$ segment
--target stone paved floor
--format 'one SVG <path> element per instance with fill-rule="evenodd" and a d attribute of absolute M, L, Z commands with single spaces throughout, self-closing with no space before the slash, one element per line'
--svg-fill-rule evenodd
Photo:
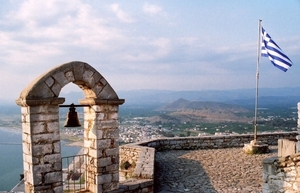
<path fill-rule="evenodd" d="M 244 154 L 241 148 L 218 149 L 208 150 L 176 150 L 160 152 L 156 152 L 156 159 L 155 192 L 160 193 L 190 192 L 197 193 L 258 193 L 262 192 L 262 172 L 263 174 L 262 163 L 263 158 L 277 156 L 277 146 L 275 147 L 268 147 L 272 150 L 269 154 L 251 155 Z"/>

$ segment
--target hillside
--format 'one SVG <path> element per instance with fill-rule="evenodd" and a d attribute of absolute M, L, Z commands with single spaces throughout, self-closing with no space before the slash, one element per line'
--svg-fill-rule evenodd
<path fill-rule="evenodd" d="M 161 112 L 160 115 L 151 117 L 147 119 L 150 123 L 154 124 L 176 123 L 181 123 L 186 122 L 193 123 L 214 122 L 212 123 L 221 122 L 236 122 L 247 123 L 252 121 L 253 119 L 251 116 L 253 113 L 247 109 L 244 108 L 237 105 L 234 105 L 217 102 L 190 101 L 180 98 L 180 99 L 156 109 L 157 111 Z"/>
<path fill-rule="evenodd" d="M 247 89 L 225 90 L 209 90 L 187 91 L 156 90 L 139 90 L 121 91 L 117 91 L 119 97 L 125 99 L 125 103 L 123 106 L 142 104 L 144 105 L 151 104 L 162 104 L 160 105 L 168 104 L 180 98 L 192 101 L 207 101 L 220 102 L 228 104 L 237 104 L 244 107 L 253 109 L 255 101 L 255 88 L 251 89 Z M 259 107 L 263 107 L 266 108 L 270 106 L 277 107 L 296 107 L 298 102 L 300 102 L 300 87 L 285 87 L 281 88 L 259 88 Z"/>

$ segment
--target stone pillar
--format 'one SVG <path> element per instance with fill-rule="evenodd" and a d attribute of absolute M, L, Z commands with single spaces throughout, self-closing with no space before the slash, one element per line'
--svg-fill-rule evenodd
<path fill-rule="evenodd" d="M 21 106 L 22 120 L 23 159 L 25 191 L 27 193 L 40 193 L 49 192 L 58 193 L 63 191 L 62 176 L 62 170 L 59 125 L 59 104 L 64 103 L 64 98 L 52 98 L 50 99 L 24 100 L 17 100 L 16 103 Z"/>
<path fill-rule="evenodd" d="M 124 103 L 124 100 L 114 100 L 86 99 L 79 102 L 84 105 L 89 104 L 90 107 L 84 107 L 84 149 L 88 160 L 86 172 L 87 172 L 86 189 L 91 192 L 107 192 L 119 188 L 119 148 L 118 141 L 119 135 L 118 124 L 118 113 L 119 105 Z"/>

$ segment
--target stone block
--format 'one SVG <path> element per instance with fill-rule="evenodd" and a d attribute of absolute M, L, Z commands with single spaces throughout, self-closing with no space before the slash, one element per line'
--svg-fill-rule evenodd
<path fill-rule="evenodd" d="M 47 123 L 45 122 L 34 122 L 29 125 L 28 126 L 28 131 L 26 128 L 26 132 L 29 134 L 39 134 L 47 132 Z M 23 128 L 23 132 L 25 132 L 24 127 Z M 30 127 L 31 125 L 31 129 Z"/>
<path fill-rule="evenodd" d="M 36 145 L 32 146 L 32 155 L 35 156 L 50 154 L 51 154 L 53 149 L 52 144 L 44 144 L 42 145 Z"/>
<path fill-rule="evenodd" d="M 97 177 L 97 181 L 99 185 L 100 184 L 111 183 L 112 181 L 112 175 L 110 174 L 106 174 L 102 175 L 98 175 Z"/>
<path fill-rule="evenodd" d="M 75 80 L 80 81 L 78 80 L 83 80 L 82 75 L 83 77 L 83 73 L 82 72 L 84 71 L 85 63 L 79 62 L 75 62 L 73 63 L 72 64 L 73 68 L 72 69 L 74 73 L 74 76 Z"/>
<path fill-rule="evenodd" d="M 62 162 L 60 161 L 52 164 L 53 166 L 52 165 L 53 171 L 61 171 L 62 169 Z"/>
<path fill-rule="evenodd" d="M 27 143 L 32 143 L 31 136 L 29 133 L 22 132 L 22 141 L 23 141 Z"/>
<path fill-rule="evenodd" d="M 41 134 L 31 135 L 32 144 L 33 143 L 38 144 L 43 144 L 52 143 L 53 140 L 58 140 L 59 140 L 60 139 L 58 135 L 58 139 L 57 138 L 57 137 L 56 135 L 56 139 L 54 139 L 55 136 L 51 133 L 43 133 L 45 134 Z"/>
<path fill-rule="evenodd" d="M 99 73 L 94 73 L 93 76 L 95 83 L 97 83 L 104 77 Z"/>
<path fill-rule="evenodd" d="M 119 164 L 113 164 L 106 166 L 106 172 L 111 173 L 116 172 L 114 171 L 119 171 Z"/>
<path fill-rule="evenodd" d="M 89 84 L 90 88 L 94 87 L 95 81 L 94 83 L 93 74 L 95 74 L 95 70 L 88 68 L 90 69 L 85 69 L 82 76 L 83 77 L 82 79 L 84 82 Z"/>
<path fill-rule="evenodd" d="M 22 114 L 22 121 L 21 119 L 22 123 L 30 123 L 30 120 L 31 118 L 29 114 Z"/>
<path fill-rule="evenodd" d="M 105 190 L 105 192 L 119 188 L 119 183 L 117 182 L 109 182 L 111 183 L 106 183 L 102 185 L 103 190 Z"/>
<path fill-rule="evenodd" d="M 32 168 L 33 174 L 40 174 L 44 173 L 49 172 L 52 170 L 52 165 L 50 164 L 42 164 L 38 165 L 33 165 Z"/>
<path fill-rule="evenodd" d="M 30 164 L 35 165 L 33 164 L 38 164 L 40 162 L 39 159 L 39 158 L 34 157 L 33 158 L 31 154 L 27 155 L 29 154 L 24 154 L 23 152 L 23 162 L 28 162 Z"/>
<path fill-rule="evenodd" d="M 293 184 L 293 189 L 299 192 L 300 190 L 300 182 L 298 181 Z"/>
<path fill-rule="evenodd" d="M 54 82 L 58 82 L 55 84 L 58 84 L 60 88 L 61 87 L 62 88 L 63 87 L 69 83 L 69 81 L 66 77 L 64 72 L 63 71 L 59 71 L 52 75 L 56 81 Z M 59 91 L 58 93 L 54 92 L 57 94 L 58 94 L 57 96 L 59 96 L 59 95 Z M 53 91 L 53 87 L 52 85 L 52 89 Z"/>
<path fill-rule="evenodd" d="M 30 155 L 31 155 L 32 150 L 31 149 L 31 143 L 29 143 L 25 141 L 24 140 L 22 146 L 23 152 L 23 154 Z"/>
<path fill-rule="evenodd" d="M 118 121 L 114 120 L 109 120 L 105 121 L 101 121 L 99 127 L 99 128 L 104 129 L 118 129 Z"/>
<path fill-rule="evenodd" d="M 51 87 L 54 83 L 54 79 L 52 77 L 48 77 L 45 81 L 45 84 L 49 87 Z"/>
<path fill-rule="evenodd" d="M 108 156 L 117 156 L 119 153 L 119 148 L 110 148 L 112 149 L 107 149 L 105 150 L 105 154 Z"/>
<path fill-rule="evenodd" d="M 40 159 L 42 159 L 42 163 L 48 163 L 52 164 L 56 162 L 60 162 L 61 160 L 61 154 L 48 154 L 50 155 L 46 155 L 42 158 Z"/>
<path fill-rule="evenodd" d="M 108 114 L 108 119 L 114 120 L 118 120 L 119 116 L 118 117 L 118 112 L 113 112 Z"/>
<path fill-rule="evenodd" d="M 294 154 L 297 152 L 297 142 L 286 139 L 278 139 L 278 155 L 279 157 L 283 157 Z"/>
<path fill-rule="evenodd" d="M 48 97 L 46 98 L 58 97 L 56 96 L 55 96 L 51 89 L 45 84 L 47 83 L 41 82 L 38 83 L 34 85 L 33 85 L 32 89 L 27 95 L 27 99 L 31 99 L 44 98 L 46 96 Z"/>
<path fill-rule="evenodd" d="M 103 77 L 98 81 L 101 82 L 102 85 L 106 85 L 108 83 L 104 77 Z"/>
<path fill-rule="evenodd" d="M 23 167 L 24 171 L 26 171 L 31 172 L 32 166 L 33 165 L 29 162 L 23 161 Z"/>
<path fill-rule="evenodd" d="M 135 190 L 139 188 L 139 184 L 135 184 L 131 183 L 133 184 L 128 185 L 129 189 L 129 191 L 131 191 Z"/>
<path fill-rule="evenodd" d="M 31 130 L 30 123 L 28 122 L 23 122 L 22 120 L 22 132 L 24 133 L 31 134 Z"/>
<path fill-rule="evenodd" d="M 97 140 L 97 149 L 106 149 L 110 147 L 111 143 L 111 139 L 103 139 L 101 140 Z"/>
<path fill-rule="evenodd" d="M 31 107 L 31 113 L 35 113 L 34 112 L 33 110 L 36 108 L 39 109 L 39 112 L 36 113 L 49 114 L 59 114 L 59 108 L 58 104 L 56 105 L 47 105 L 35 106 Z M 64 98 L 62 98 L 63 100 L 64 102 Z"/>
<path fill-rule="evenodd" d="M 90 139 L 102 139 L 103 137 L 102 138 L 103 132 L 104 131 L 98 130 L 95 129 L 96 126 L 94 126 L 93 129 L 91 129 L 85 132 L 87 132 L 87 138 Z"/>
<path fill-rule="evenodd" d="M 66 73 L 65 71 L 65 76 L 69 83 L 72 82 L 76 81 L 75 80 L 74 75 L 72 71 L 67 71 Z"/>
<path fill-rule="evenodd" d="M 113 138 L 114 139 L 118 139 L 119 137 L 119 129 L 108 129 L 104 131 L 103 138 L 109 139 Z"/>
<path fill-rule="evenodd" d="M 113 173 L 112 176 L 112 181 L 115 182 L 119 182 L 119 171 L 117 168 L 117 172 Z"/>
<path fill-rule="evenodd" d="M 62 172 L 60 171 L 58 172 L 50 172 L 45 174 L 45 181 L 44 179 L 45 184 L 49 184 L 62 181 Z"/>
<path fill-rule="evenodd" d="M 53 153 L 58 154 L 56 153 L 61 153 L 61 145 L 60 141 L 55 141 L 57 142 L 53 142 Z"/>
<path fill-rule="evenodd" d="M 46 125 L 46 129 L 48 132 L 52 132 L 56 131 L 59 132 L 59 122 L 57 121 L 47 121 Z"/>
<path fill-rule="evenodd" d="M 286 183 L 282 180 L 271 180 L 271 184 L 275 185 L 278 187 L 275 189 L 281 189 L 284 185 Z"/>
<path fill-rule="evenodd" d="M 108 158 L 99 158 L 98 161 L 97 167 L 104 167 L 112 164 L 111 157 L 106 157 Z"/>
<path fill-rule="evenodd" d="M 59 115 L 57 114 L 33 114 L 31 115 L 30 116 L 30 122 L 41 122 L 56 121 L 58 122 L 59 118 Z"/>
<path fill-rule="evenodd" d="M 118 99 L 118 97 L 114 90 L 112 88 L 109 84 L 106 84 L 102 90 L 98 93 L 97 92 L 97 96 L 98 98 L 113 99 Z M 96 84 L 94 88 L 97 88 L 98 84 Z"/>
<path fill-rule="evenodd" d="M 57 186 L 53 188 L 54 193 L 62 193 L 63 191 L 63 185 L 59 185 L 61 186 Z"/>
<path fill-rule="evenodd" d="M 35 174 L 34 175 L 32 174 L 26 176 L 30 178 L 25 179 L 29 182 L 29 183 L 36 186 L 37 185 L 39 185 L 43 183 L 42 178 L 43 180 L 43 178 L 42 174 L 39 173 Z"/>
<path fill-rule="evenodd" d="M 94 87 L 93 90 L 96 94 L 98 98 L 101 98 L 100 94 L 103 89 L 105 85 L 103 84 L 99 81 L 100 82 L 96 82 Z"/>
<path fill-rule="evenodd" d="M 99 121 L 101 121 L 105 119 L 106 118 L 106 114 L 102 112 L 100 112 L 96 114 L 95 119 Z"/>
<path fill-rule="evenodd" d="M 100 156 L 102 153 L 102 152 L 103 151 L 92 148 L 88 148 L 88 153 L 87 151 L 88 155 L 89 156 L 93 158 L 96 158 Z"/>

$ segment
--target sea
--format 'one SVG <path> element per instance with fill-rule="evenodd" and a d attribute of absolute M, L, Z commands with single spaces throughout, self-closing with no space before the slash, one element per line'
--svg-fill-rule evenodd
<path fill-rule="evenodd" d="M 0 191 L 10 191 L 20 180 L 20 174 L 23 174 L 23 165 L 22 144 L 22 135 L 21 130 L 19 131 L 14 129 L 4 128 L 0 128 Z M 68 142 L 61 140 L 61 148 L 62 156 L 68 156 L 77 155 L 81 148 L 74 146 L 67 146 Z"/>

